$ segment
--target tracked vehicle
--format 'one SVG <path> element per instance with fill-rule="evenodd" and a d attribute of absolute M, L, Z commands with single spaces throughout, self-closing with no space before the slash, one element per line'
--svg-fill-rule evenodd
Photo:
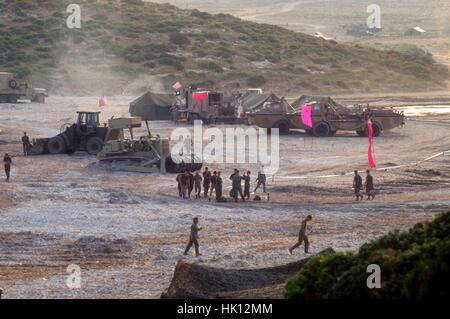
<path fill-rule="evenodd" d="M 170 149 L 170 143 L 169 139 L 164 139 L 159 136 L 153 136 L 147 124 L 148 135 L 144 136 L 137 140 L 134 139 L 133 129 L 142 127 L 142 119 L 138 117 L 129 118 L 111 119 L 108 126 L 110 131 L 106 138 L 106 141 L 97 157 L 101 168 L 122 171 L 146 173 L 172 173 L 174 174 L 189 171 L 193 172 L 201 169 L 202 165 L 196 157 L 190 154 L 172 156 Z M 125 138 L 125 130 L 129 130 L 130 138 Z"/>

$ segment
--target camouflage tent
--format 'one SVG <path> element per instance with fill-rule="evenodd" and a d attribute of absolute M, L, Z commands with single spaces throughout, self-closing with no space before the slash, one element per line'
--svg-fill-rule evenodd
<path fill-rule="evenodd" d="M 240 102 L 242 103 L 242 107 L 245 114 L 246 113 L 252 111 L 261 107 L 266 103 L 269 102 L 276 102 L 281 100 L 274 94 L 268 94 L 250 93 L 246 93 L 241 97 Z"/>
<path fill-rule="evenodd" d="M 130 103 L 130 107 L 129 111 L 132 116 L 137 116 L 141 117 L 145 121 L 150 121 L 171 120 L 171 107 L 176 103 L 176 99 L 173 95 L 169 94 L 161 94 L 148 92 L 143 95 L 134 101 Z"/>

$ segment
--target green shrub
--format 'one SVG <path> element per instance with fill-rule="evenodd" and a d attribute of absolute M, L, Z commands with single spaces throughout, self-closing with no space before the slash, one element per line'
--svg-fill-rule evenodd
<path fill-rule="evenodd" d="M 316 299 L 356 299 L 371 299 L 375 298 L 392 299 L 421 299 L 450 298 L 450 270 L 449 266 L 450 256 L 450 212 L 440 216 L 431 222 L 417 224 L 412 230 L 403 233 L 393 232 L 361 247 L 358 253 L 338 253 L 314 257 L 291 279 L 286 284 L 284 295 L 287 298 Z M 381 267 L 382 283 L 382 289 L 369 289 L 366 284 L 367 276 L 366 269 L 369 264 L 376 264 Z"/>
<path fill-rule="evenodd" d="M 190 44 L 190 40 L 186 35 L 179 33 L 171 33 L 170 36 L 170 41 L 174 44 L 181 46 L 185 46 Z"/>
<path fill-rule="evenodd" d="M 203 62 L 198 65 L 203 69 L 204 69 L 219 73 L 223 73 L 224 71 L 222 67 L 213 62 Z"/>

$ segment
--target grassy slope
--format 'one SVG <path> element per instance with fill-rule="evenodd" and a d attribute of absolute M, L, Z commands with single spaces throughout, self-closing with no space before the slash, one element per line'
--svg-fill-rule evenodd
<path fill-rule="evenodd" d="M 57 91 L 56 80 L 71 85 L 75 80 L 71 78 L 73 71 L 67 66 L 67 58 L 75 69 L 87 68 L 92 72 L 108 74 L 107 78 L 116 77 L 121 85 L 128 79 L 144 74 L 157 75 L 164 86 L 178 80 L 211 86 L 231 88 L 263 85 L 267 88 L 285 93 L 291 92 L 372 91 L 383 91 L 441 89 L 448 76 L 448 70 L 434 63 L 430 57 L 422 54 L 403 54 L 391 51 L 380 51 L 361 47 L 327 43 L 306 35 L 290 31 L 276 26 L 246 22 L 228 15 L 212 15 L 194 10 L 181 10 L 169 5 L 128 1 L 126 5 L 121 5 L 119 1 L 98 1 L 97 5 L 89 1 L 78 1 L 82 8 L 82 29 L 68 29 L 65 25 L 65 7 L 72 1 L 52 0 L 37 0 L 29 4 L 19 1 L 0 0 L 0 11 L 2 15 L 0 26 L 0 68 L 16 72 L 24 77 L 43 73 L 48 85 Z M 93 87 L 98 78 L 86 76 L 81 82 L 88 87 Z M 267 61 L 263 69 L 251 62 Z"/>

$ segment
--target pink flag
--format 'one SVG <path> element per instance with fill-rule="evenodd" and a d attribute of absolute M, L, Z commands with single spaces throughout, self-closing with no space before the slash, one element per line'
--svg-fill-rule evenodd
<path fill-rule="evenodd" d="M 107 100 L 105 96 L 101 96 L 98 102 L 99 106 L 99 107 L 103 107 L 107 105 Z"/>
<path fill-rule="evenodd" d="M 183 85 L 179 82 L 177 82 L 171 87 L 176 91 L 177 91 L 181 89 L 182 87 L 183 89 Z"/>
<path fill-rule="evenodd" d="M 312 106 L 310 105 L 304 105 L 301 109 L 301 119 L 303 124 L 308 127 L 311 128 L 313 127 L 312 114 Z"/>
<path fill-rule="evenodd" d="M 373 132 L 372 123 L 370 119 L 367 124 L 368 136 L 368 160 L 370 168 L 372 169 L 376 167 L 373 157 Z"/>

